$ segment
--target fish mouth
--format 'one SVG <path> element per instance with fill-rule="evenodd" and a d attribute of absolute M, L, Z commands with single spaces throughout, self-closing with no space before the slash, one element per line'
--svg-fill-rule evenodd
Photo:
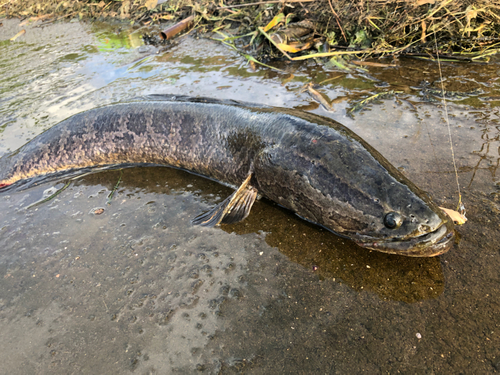
<path fill-rule="evenodd" d="M 442 225 L 432 232 L 404 240 L 384 240 L 368 242 L 355 241 L 361 247 L 387 253 L 402 255 L 413 257 L 431 257 L 440 255 L 446 252 L 450 249 L 454 242 L 455 234 L 453 222 L 446 220 Z"/>

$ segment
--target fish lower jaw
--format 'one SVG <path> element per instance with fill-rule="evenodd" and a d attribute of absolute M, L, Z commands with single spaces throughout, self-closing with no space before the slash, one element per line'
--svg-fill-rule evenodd
<path fill-rule="evenodd" d="M 400 241 L 394 240 L 384 241 L 384 240 L 368 242 L 358 241 L 354 242 L 361 247 L 387 253 L 407 256 L 412 257 L 431 257 L 440 255 L 448 251 L 454 243 L 455 234 L 452 223 L 445 223 L 433 232 L 409 239 Z"/>

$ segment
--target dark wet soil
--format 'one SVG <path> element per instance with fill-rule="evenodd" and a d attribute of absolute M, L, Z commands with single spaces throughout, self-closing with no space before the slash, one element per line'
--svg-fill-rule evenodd
<path fill-rule="evenodd" d="M 249 218 L 240 224 L 214 229 L 191 227 L 190 219 L 230 194 L 230 189 L 188 173 L 167 168 L 136 168 L 124 170 L 118 189 L 108 205 L 108 195 L 121 177 L 119 170 L 91 175 L 75 181 L 52 201 L 26 210 L 51 187 L 61 188 L 65 182 L 45 184 L 21 191 L 0 194 L 0 372 L 9 374 L 128 373 L 145 374 L 184 373 L 325 373 L 334 374 L 357 373 L 495 373 L 500 371 L 499 306 L 500 227 L 499 142 L 497 74 L 499 63 L 484 65 L 442 63 L 445 89 L 466 94 L 447 104 L 461 187 L 469 221 L 457 229 L 461 241 L 449 252 L 437 258 L 415 259 L 370 252 L 303 221 L 266 200 L 257 201 Z M 239 55 L 208 39 L 180 39 L 163 53 L 140 44 L 140 38 L 116 25 L 70 23 L 30 29 L 13 43 L 7 40 L 18 32 L 17 20 L 4 20 L 0 32 L 0 155 L 14 149 L 64 118 L 87 109 L 149 93 L 172 93 L 236 99 L 280 106 L 305 108 L 338 120 L 359 134 L 433 197 L 441 205 L 453 208 L 458 198 L 442 104 L 429 99 L 427 81 L 438 88 L 439 72 L 432 62 L 401 59 L 395 67 L 372 67 L 368 72 L 327 70 L 311 62 L 282 65 L 284 73 L 262 69 L 252 70 Z M 300 87 L 311 81 L 318 83 L 328 79 L 318 90 L 334 101 L 334 112 L 326 112 Z M 373 103 L 349 117 L 348 112 L 358 101 L 384 90 L 404 92 Z"/>

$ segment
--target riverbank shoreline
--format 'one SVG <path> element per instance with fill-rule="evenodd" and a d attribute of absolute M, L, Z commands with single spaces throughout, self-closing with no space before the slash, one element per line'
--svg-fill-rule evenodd
<path fill-rule="evenodd" d="M 380 1 L 373 0 L 363 1 L 328 0 L 242 2 L 229 0 L 224 2 L 181 0 L 174 2 L 159 0 L 126 0 L 122 1 L 96 0 L 67 1 L 60 2 L 48 0 L 12 0 L 0 5 L 0 17 L 17 17 L 28 23 L 74 19 L 79 20 L 104 20 L 114 19 L 134 25 L 173 25 L 187 17 L 194 16 L 190 27 L 198 33 L 219 32 L 227 39 L 241 41 L 235 47 L 263 62 L 278 58 L 295 59 L 317 58 L 355 54 L 372 57 L 411 55 L 421 58 L 434 58 L 438 55 L 465 61 L 487 61 L 489 56 L 498 53 L 500 44 L 500 7 L 491 1 L 454 2 L 450 0 Z"/>

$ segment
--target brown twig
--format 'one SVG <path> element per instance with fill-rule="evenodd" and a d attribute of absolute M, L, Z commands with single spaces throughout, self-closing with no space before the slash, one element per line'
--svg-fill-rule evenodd
<path fill-rule="evenodd" d="M 332 5 L 331 0 L 328 0 L 329 2 L 330 7 L 332 12 L 336 18 L 336 21 L 342 33 L 344 39 L 346 43 L 348 43 L 342 27 L 340 24 L 339 16 L 337 14 L 334 9 Z"/>
<path fill-rule="evenodd" d="M 354 61 L 350 61 L 350 63 L 361 66 L 381 67 L 395 67 L 398 65 L 392 64 L 387 64 L 372 62 L 365 61 L 361 61 L 353 60 Z"/>

